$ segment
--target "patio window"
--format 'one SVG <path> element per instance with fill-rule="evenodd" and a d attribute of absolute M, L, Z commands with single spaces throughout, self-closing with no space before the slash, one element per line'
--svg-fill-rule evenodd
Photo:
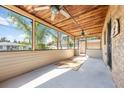
<path fill-rule="evenodd" d="M 78 49 L 79 47 L 79 40 L 77 39 L 75 39 L 75 49 Z"/>
<path fill-rule="evenodd" d="M 69 49 L 74 49 L 74 38 L 70 36 L 69 35 L 69 39 L 68 43 Z"/>
<path fill-rule="evenodd" d="M 69 36 L 61 32 L 60 33 L 60 40 L 61 44 L 60 42 L 61 49 L 68 49 L 68 44 Z"/>
<path fill-rule="evenodd" d="M 44 25 L 39 23 L 40 22 L 36 22 L 35 27 L 36 25 L 36 48 L 37 50 L 44 49 L 57 49 L 57 41 L 58 35 L 56 30 L 55 32 L 55 30 Z"/>
<path fill-rule="evenodd" d="M 32 20 L 28 18 L 14 12 L 5 8 L 1 7 L 0 8 L 0 46 L 2 46 L 2 49 L 1 47 L 0 51 L 13 51 L 17 50 L 15 51 L 20 50 L 31 50 L 32 48 Z"/>

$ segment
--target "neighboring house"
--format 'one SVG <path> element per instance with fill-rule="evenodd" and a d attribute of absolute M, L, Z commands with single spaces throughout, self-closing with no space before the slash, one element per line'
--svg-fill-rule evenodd
<path fill-rule="evenodd" d="M 0 51 L 5 51 L 18 50 L 30 50 L 31 48 L 31 46 L 26 46 L 28 45 L 24 46 L 25 45 L 22 46 L 21 44 L 9 42 L 0 42 Z"/>

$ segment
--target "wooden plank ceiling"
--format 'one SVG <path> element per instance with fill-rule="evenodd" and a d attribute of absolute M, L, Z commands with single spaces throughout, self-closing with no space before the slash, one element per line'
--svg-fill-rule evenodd
<path fill-rule="evenodd" d="M 64 7 L 66 10 L 71 16 L 70 18 L 67 18 L 63 16 L 63 15 L 59 13 L 56 17 L 53 23 L 50 19 L 51 15 L 51 13 L 50 9 L 46 10 L 39 11 L 35 12 L 37 11 L 31 11 L 36 7 L 38 7 L 38 5 L 19 5 L 21 6 L 16 6 L 18 7 L 25 11 L 29 12 L 31 14 L 47 22 L 64 31 L 76 37 L 80 37 L 81 35 L 82 29 L 84 30 L 85 34 L 85 36 L 97 36 L 101 35 L 102 30 L 104 22 L 108 8 L 108 6 L 96 5 L 64 5 Z"/>

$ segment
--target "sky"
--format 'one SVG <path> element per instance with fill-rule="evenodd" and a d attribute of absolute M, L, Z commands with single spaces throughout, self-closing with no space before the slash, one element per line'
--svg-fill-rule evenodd
<path fill-rule="evenodd" d="M 15 40 L 19 41 L 23 41 L 25 36 L 24 31 L 18 28 L 8 21 L 10 20 L 8 17 L 8 13 L 11 13 L 13 11 L 10 11 L 2 7 L 0 7 L 0 38 L 3 37 L 5 37 L 12 42 Z M 31 25 L 31 20 L 27 18 L 22 16 L 27 22 Z"/>

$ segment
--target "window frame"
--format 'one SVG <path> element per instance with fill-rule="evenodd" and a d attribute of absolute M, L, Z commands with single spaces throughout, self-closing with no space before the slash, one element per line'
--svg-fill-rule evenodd
<path fill-rule="evenodd" d="M 35 21 L 34 25 L 35 23 L 35 40 L 34 38 L 35 42 L 35 51 L 48 50 L 58 50 L 58 36 L 58 31 L 52 28 L 47 26 L 47 25 L 42 24 L 41 22 Z M 57 34 L 57 41 L 56 46 L 57 48 L 55 49 L 36 49 L 36 23 L 38 23 L 51 29 L 55 30 L 55 31 Z"/>
<path fill-rule="evenodd" d="M 70 35 L 65 34 L 64 32 L 60 32 L 60 43 L 61 41 L 60 46 L 64 45 L 62 43 L 61 36 L 62 34 L 67 36 L 67 40 L 66 43 L 67 41 L 66 49 L 65 49 L 61 47 L 61 50 L 69 50 L 69 44 L 68 46 L 69 38 Z"/>
<path fill-rule="evenodd" d="M 29 19 L 30 21 L 31 19 L 31 28 L 32 26 L 31 33 L 32 34 L 31 37 L 32 37 L 31 42 L 32 40 L 31 46 L 32 46 L 30 50 L 18 50 L 6 51 L 0 51 L 1 52 L 16 52 L 29 51 L 33 51 L 33 19 L 27 16 L 15 11 L 4 6 L 0 5 L 0 7 L 1 7 L 7 10 L 19 15 Z"/>
<path fill-rule="evenodd" d="M 31 20 L 32 26 L 31 24 L 32 30 L 31 28 L 32 34 L 32 41 L 31 39 L 32 43 L 32 47 L 31 50 L 19 50 L 5 51 L 0 51 L 1 52 L 17 52 L 32 51 L 44 51 L 46 50 L 36 50 L 35 46 L 36 44 L 35 39 L 35 35 L 36 29 L 35 31 L 36 27 L 35 29 L 35 23 L 36 21 L 39 22 L 39 23 L 44 25 L 50 28 L 55 30 L 58 34 L 57 35 L 57 49 L 47 49 L 46 51 L 49 50 L 70 50 L 67 46 L 67 49 L 65 49 L 59 48 L 61 49 L 58 48 L 59 44 L 61 41 L 59 43 L 59 32 L 61 32 L 67 35 L 68 36 L 75 37 L 67 33 L 56 27 L 55 27 L 52 25 L 40 19 L 35 16 L 30 14 L 25 11 L 20 9 L 17 7 L 13 5 L 8 6 L 6 5 L 0 5 L 0 7 L 2 7 L 8 10 L 18 14 L 18 15 L 23 16 Z M 68 47 L 68 44 L 67 45 Z"/>
<path fill-rule="evenodd" d="M 75 38 L 71 36 L 69 36 L 68 41 L 68 49 L 75 49 Z M 71 48 L 69 44 L 71 38 L 72 42 L 73 40 L 73 46 Z"/>
<path fill-rule="evenodd" d="M 74 49 L 76 49 L 76 50 L 79 49 L 79 39 L 77 39 L 76 38 L 74 39 Z M 77 45 L 77 48 L 76 48 Z M 77 43 L 76 42 L 77 41 Z M 78 44 L 76 45 L 76 44 Z"/>

